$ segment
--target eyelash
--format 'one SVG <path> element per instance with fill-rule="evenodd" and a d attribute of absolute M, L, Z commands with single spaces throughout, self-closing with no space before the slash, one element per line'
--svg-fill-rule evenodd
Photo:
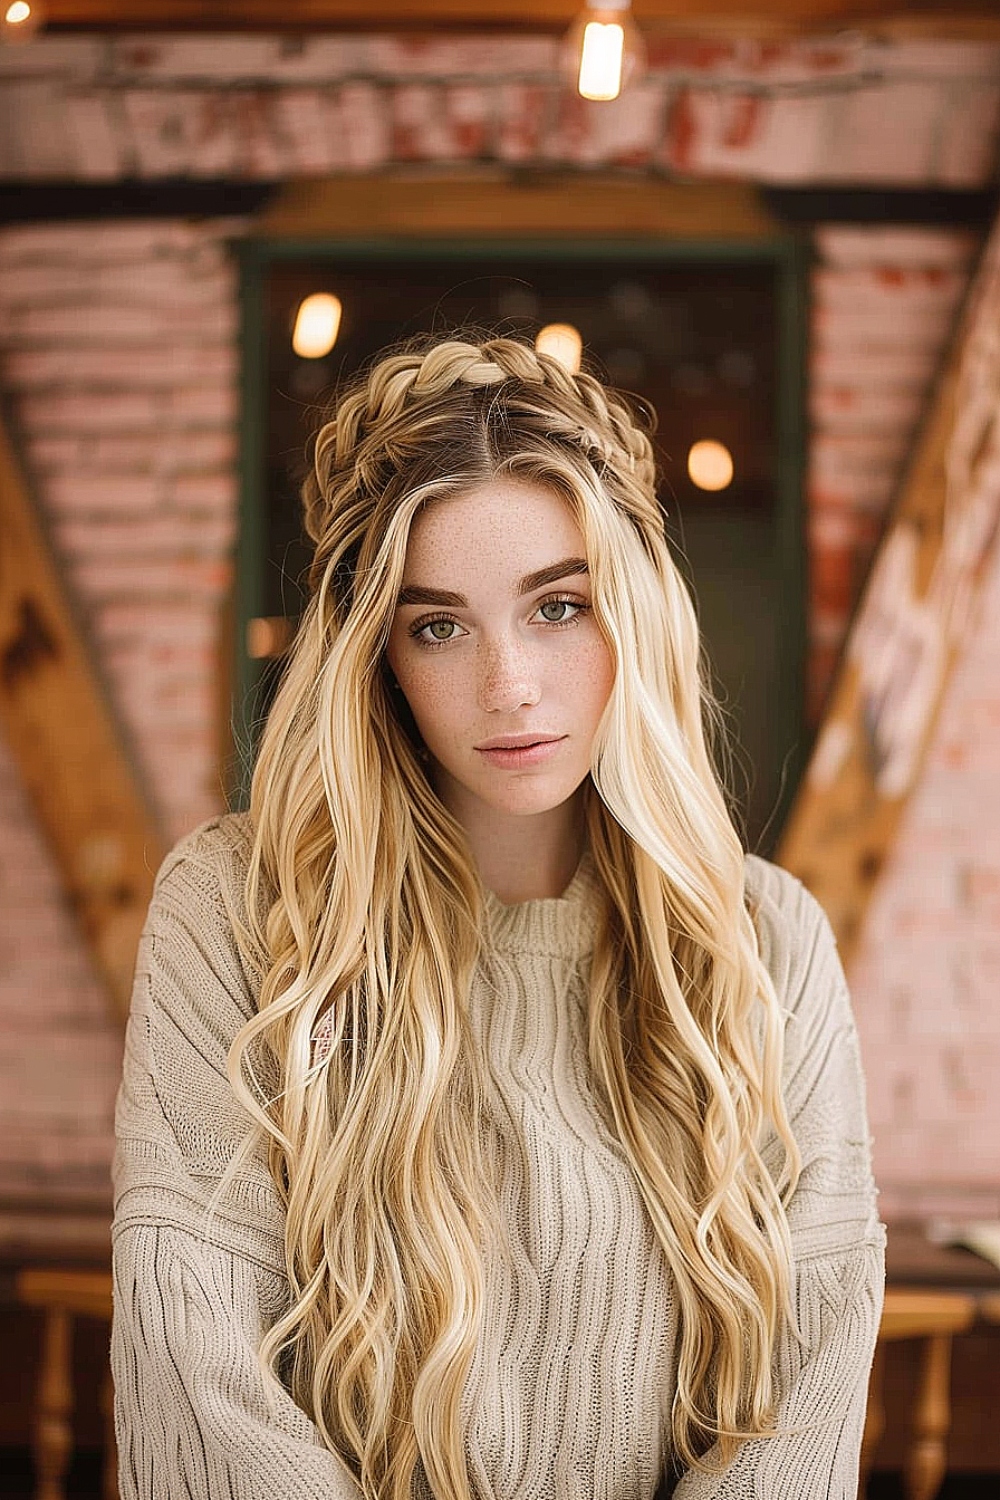
<path fill-rule="evenodd" d="M 451 644 L 455 637 L 444 640 L 434 640 L 425 638 L 422 633 L 435 623 L 444 622 L 458 625 L 460 623 L 451 616 L 440 612 L 433 616 L 416 621 L 409 627 L 409 635 L 421 648 L 434 650 Z M 572 606 L 576 612 L 568 618 L 558 621 L 543 621 L 550 629 L 559 629 L 568 627 L 578 622 L 580 616 L 589 611 L 591 606 L 580 599 L 565 595 L 552 595 L 540 601 L 536 613 L 545 606 L 558 603 Z"/>

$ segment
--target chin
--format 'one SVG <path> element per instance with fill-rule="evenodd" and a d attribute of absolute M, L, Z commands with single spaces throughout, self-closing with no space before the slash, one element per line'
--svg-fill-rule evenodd
<path fill-rule="evenodd" d="M 497 811 L 516 816 L 535 816 L 550 812 L 561 806 L 575 794 L 576 787 L 554 789 L 537 787 L 526 787 L 519 789 L 512 789 L 507 795 L 487 797 L 483 799 Z"/>

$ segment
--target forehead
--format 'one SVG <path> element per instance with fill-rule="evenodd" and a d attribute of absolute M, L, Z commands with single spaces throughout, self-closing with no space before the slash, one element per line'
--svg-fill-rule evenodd
<path fill-rule="evenodd" d="M 518 576 L 565 557 L 585 555 L 584 539 L 568 502 L 557 491 L 537 483 L 503 477 L 484 484 L 458 496 L 432 501 L 416 515 L 410 529 L 404 576 L 407 583 L 443 569 L 453 573 L 459 570 Z"/>

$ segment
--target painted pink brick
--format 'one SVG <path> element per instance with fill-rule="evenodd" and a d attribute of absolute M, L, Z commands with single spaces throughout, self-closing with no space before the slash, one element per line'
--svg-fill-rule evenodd
<path fill-rule="evenodd" d="M 75 474 L 71 471 L 46 475 L 39 486 L 40 499 L 45 510 L 54 516 L 71 517 L 76 515 L 97 516 L 141 515 L 156 511 L 163 502 L 165 491 L 163 482 L 154 476 L 143 474 Z"/>
<path fill-rule="evenodd" d="M 235 353 L 231 344 L 208 345 L 191 343 L 165 348 L 161 345 L 89 346 L 72 345 L 9 349 L 0 362 L 5 385 L 17 391 L 39 386 L 107 387 L 112 386 L 159 388 L 180 380 L 204 379 L 208 377 L 231 380 L 237 375 Z"/>
<path fill-rule="evenodd" d="M 834 269 L 862 269 L 866 271 L 881 265 L 898 270 L 933 267 L 954 268 L 967 271 L 978 249 L 979 237 L 970 231 L 899 226 L 878 226 L 818 225 L 814 234 L 815 244 L 824 266 Z"/>
<path fill-rule="evenodd" d="M 504 75 L 549 73 L 558 69 L 560 44 L 556 38 L 501 34 L 481 38 L 454 36 L 388 36 L 371 39 L 370 60 L 379 73 L 401 79 L 457 77 L 481 77 L 489 80 Z"/>
<path fill-rule="evenodd" d="M 339 164 L 334 140 L 338 127 L 335 97 L 329 88 L 312 87 L 283 90 L 273 100 L 273 128 L 284 141 L 289 176 L 317 176 L 333 171 Z"/>
<path fill-rule="evenodd" d="M 1000 82 L 992 80 L 971 86 L 964 82 L 956 84 L 951 94 L 952 106 L 942 122 L 941 135 L 936 148 L 937 175 L 943 184 L 958 186 L 970 182 L 981 182 L 995 168 L 1000 130 Z"/>
<path fill-rule="evenodd" d="M 675 171 L 711 176 L 732 175 L 779 183 L 808 181 L 823 175 L 829 150 L 831 102 L 824 94 L 811 97 L 766 97 L 758 92 L 714 91 L 688 87 L 677 90 L 670 104 L 662 153 L 663 164 Z"/>
<path fill-rule="evenodd" d="M 337 113 L 339 128 L 336 143 L 336 165 L 340 170 L 373 171 L 390 160 L 392 148 L 391 108 L 384 89 L 368 79 L 350 80 L 340 86 L 337 96 Z"/>
<path fill-rule="evenodd" d="M 429 161 L 453 159 L 471 153 L 465 149 L 469 141 L 468 132 L 456 131 L 454 119 L 449 116 L 447 92 L 439 84 L 415 82 L 396 86 L 390 96 L 392 126 L 391 147 L 392 156 L 401 161 Z"/>
<path fill-rule="evenodd" d="M 111 181 L 128 174 L 129 163 L 125 142 L 116 124 L 113 101 L 107 94 L 92 89 L 68 90 L 63 103 L 70 138 L 75 155 L 75 175 L 89 181 Z"/>
<path fill-rule="evenodd" d="M 156 338 L 183 338 L 187 335 L 209 342 L 232 337 L 236 333 L 237 315 L 236 306 L 210 297 L 188 306 L 115 304 L 111 302 L 91 305 L 35 306 L 21 310 L 4 306 L 0 312 L 0 337 L 5 342 L 12 338 L 21 343 L 52 341 L 60 345 L 70 341 L 99 342 L 106 338 L 130 340 L 145 344 Z"/>
<path fill-rule="evenodd" d="M 209 427 L 219 424 L 235 425 L 237 418 L 237 393 L 234 386 L 226 382 L 219 384 L 194 385 L 190 384 L 179 385 L 166 393 L 164 414 L 175 421 L 189 422 L 192 426 Z"/>
<path fill-rule="evenodd" d="M 558 90 L 548 82 L 502 82 L 497 91 L 499 115 L 498 154 L 502 159 L 513 162 L 526 162 L 540 154 L 553 122 L 558 102 Z"/>
<path fill-rule="evenodd" d="M 565 87 L 559 94 L 555 131 L 542 144 L 543 153 L 550 157 L 587 165 L 609 162 L 624 166 L 639 167 L 651 161 L 658 147 L 663 129 L 665 101 L 662 85 L 656 79 L 648 79 L 634 84 L 615 101 L 601 104 L 582 100 L 574 90 Z"/>

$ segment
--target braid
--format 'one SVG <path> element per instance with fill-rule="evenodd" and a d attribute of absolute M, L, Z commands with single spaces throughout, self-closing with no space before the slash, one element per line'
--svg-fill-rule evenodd
<path fill-rule="evenodd" d="M 601 476 L 627 476 L 637 490 L 655 494 L 656 470 L 650 435 L 656 422 L 652 408 L 611 391 L 586 372 L 572 374 L 558 361 L 517 338 L 488 337 L 479 342 L 456 339 L 420 340 L 385 356 L 353 382 L 335 402 L 332 415 L 318 433 L 312 470 L 302 492 L 305 528 L 317 548 L 309 579 L 315 587 L 329 563 L 331 519 L 338 513 L 336 531 L 343 542 L 345 512 L 364 495 L 368 502 L 358 507 L 358 520 L 378 497 L 397 490 L 403 474 L 411 481 L 425 472 L 442 433 L 464 423 L 464 439 L 458 450 L 457 475 L 478 460 L 479 478 L 486 477 L 497 431 L 514 426 L 584 457 Z"/>

